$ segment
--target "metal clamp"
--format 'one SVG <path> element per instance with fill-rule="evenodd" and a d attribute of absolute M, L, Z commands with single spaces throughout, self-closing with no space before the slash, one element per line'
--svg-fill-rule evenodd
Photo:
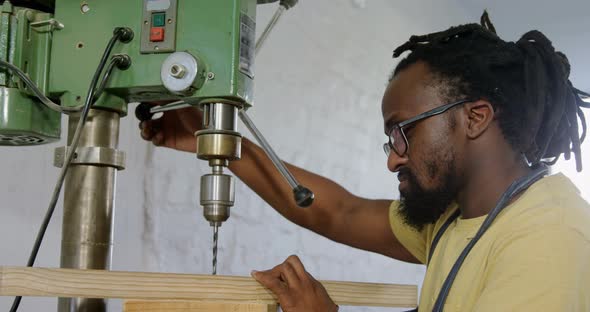
<path fill-rule="evenodd" d="M 116 149 L 104 147 L 78 147 L 71 162 L 72 165 L 93 165 L 114 167 L 118 170 L 125 170 L 125 152 Z M 68 147 L 59 147 L 55 149 L 54 156 L 54 166 L 61 168 L 63 166 Z"/>
<path fill-rule="evenodd" d="M 35 29 L 39 32 L 52 32 L 55 30 L 61 30 L 64 28 L 64 24 L 53 18 L 47 20 L 30 23 L 30 26 Z M 41 27 L 46 27 L 48 28 L 42 30 Z"/>

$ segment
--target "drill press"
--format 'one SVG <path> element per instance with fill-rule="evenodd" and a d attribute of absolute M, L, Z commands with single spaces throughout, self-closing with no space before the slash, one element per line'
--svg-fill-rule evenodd
<path fill-rule="evenodd" d="M 301 185 L 297 181 L 282 162 L 246 113 L 247 103 L 225 99 L 212 101 L 201 101 L 199 106 L 203 112 L 202 130 L 196 132 L 197 148 L 196 154 L 199 159 L 206 160 L 211 168 L 212 172 L 201 177 L 200 190 L 200 203 L 203 208 L 203 215 L 213 228 L 213 241 L 212 274 L 217 274 L 217 256 L 219 227 L 230 217 L 230 211 L 234 204 L 234 177 L 224 173 L 224 168 L 228 167 L 230 161 L 239 160 L 241 155 L 241 135 L 237 129 L 237 119 L 238 115 L 243 122 L 260 144 L 277 169 L 281 173 L 293 190 L 295 203 L 301 207 L 307 207 L 313 202 L 314 194 L 308 189 Z M 252 54 L 257 54 L 284 11 L 296 5 L 299 0 L 281 0 L 278 8 L 252 50 L 252 42 L 248 41 L 248 50 L 243 50 L 244 56 L 239 57 L 244 64 L 239 68 L 251 68 Z M 144 104 L 137 107 L 136 114 L 140 120 L 150 119 L 155 113 L 192 106 L 186 101 L 180 101 L 163 106 L 154 107 Z M 242 31 L 254 30 L 253 24 L 242 24 Z M 276 2 L 272 0 L 259 0 L 257 4 Z M 185 66 L 180 66 L 180 71 L 185 72 Z M 171 68 L 173 77 L 176 70 Z M 166 81 L 164 71 L 162 80 Z"/>
<path fill-rule="evenodd" d="M 4 0 L 0 14 L 0 60 L 19 68 L 23 76 L 15 75 L 15 69 L 6 70 L 6 63 L 0 71 L 0 144 L 13 146 L 43 144 L 59 140 L 61 133 L 60 114 L 69 114 L 67 146 L 55 150 L 55 166 L 69 168 L 65 177 L 61 254 L 61 267 L 81 269 L 110 269 L 113 240 L 115 184 L 117 171 L 125 169 L 125 154 L 118 149 L 119 122 L 127 113 L 127 102 L 177 101 L 162 107 L 139 105 L 135 115 L 146 120 L 155 112 L 190 106 L 200 107 L 204 113 L 202 130 L 196 133 L 198 158 L 208 161 L 212 171 L 201 177 L 201 201 L 205 217 L 214 228 L 214 271 L 218 227 L 228 218 L 234 202 L 234 178 L 224 172 L 230 162 L 240 158 L 241 136 L 237 129 L 237 118 L 241 118 L 251 130 L 255 128 L 244 111 L 252 106 L 253 67 L 255 52 L 259 46 L 255 41 L 256 5 L 278 0 L 112 0 L 90 1 L 54 0 L 13 0 L 16 5 Z M 101 49 L 117 29 L 125 28 L 125 43 L 110 46 L 111 63 L 103 73 L 100 85 L 94 94 L 87 84 L 97 73 L 96 60 L 101 59 Z M 255 136 L 294 189 L 297 203 L 302 206 L 309 205 L 313 199 L 313 194 L 298 184 L 256 130 Z M 60 298 L 58 311 L 104 311 L 107 305 L 103 299 Z M 274 24 L 283 11 L 294 4 L 297 0 L 281 0 L 278 12 L 270 23 Z M 81 116 L 81 107 L 85 96 L 93 102 L 88 114 Z M 53 192 L 59 196 L 61 181 Z M 54 209 L 48 209 L 48 217 Z"/>

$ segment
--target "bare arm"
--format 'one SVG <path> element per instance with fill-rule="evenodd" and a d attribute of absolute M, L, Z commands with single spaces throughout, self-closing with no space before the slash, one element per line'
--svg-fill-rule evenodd
<path fill-rule="evenodd" d="M 404 261 L 418 263 L 418 260 L 407 251 L 396 238 L 391 230 L 389 222 L 389 208 L 391 200 L 371 200 L 355 196 L 333 181 L 292 165 L 286 164 L 298 181 L 313 191 L 315 195 L 315 202 L 309 208 L 300 208 L 294 203 L 292 191 L 262 149 L 247 139 L 242 140 L 242 160 L 230 162 L 230 170 L 264 200 L 286 218 L 297 224 L 335 241 L 361 249 L 371 251 Z M 141 123 L 141 136 L 157 145 L 194 153 L 196 149 L 194 134 L 200 124 L 201 117 L 199 111 L 193 108 L 167 112 L 161 119 Z"/>
<path fill-rule="evenodd" d="M 289 164 L 285 164 L 300 183 L 310 188 L 315 194 L 314 204 L 307 208 L 300 208 L 294 203 L 292 190 L 272 164 L 262 149 L 246 139 L 242 141 L 242 159 L 231 163 L 230 168 L 238 177 L 271 206 L 290 221 L 335 241 L 358 248 L 382 254 L 400 260 L 415 263 L 419 262 L 397 240 L 391 230 L 389 222 L 389 207 L 392 201 L 386 200 L 370 200 L 353 195 L 336 183 L 326 178 Z"/>

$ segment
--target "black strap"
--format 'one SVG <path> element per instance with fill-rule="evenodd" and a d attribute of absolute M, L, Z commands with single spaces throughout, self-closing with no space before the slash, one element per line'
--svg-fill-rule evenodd
<path fill-rule="evenodd" d="M 503 194 L 497 204 L 488 215 L 480 227 L 474 238 L 469 242 L 460 255 L 453 266 L 450 272 L 447 276 L 440 291 L 437 299 L 433 308 L 433 312 L 443 312 L 444 304 L 459 270 L 468 254 L 477 242 L 483 235 L 490 226 L 499 213 L 503 210 L 514 196 L 525 190 L 548 173 L 547 167 L 543 166 L 539 169 L 535 170 L 529 174 L 513 182 Z"/>
<path fill-rule="evenodd" d="M 435 250 L 442 236 L 446 230 L 450 225 L 452 223 L 460 216 L 460 209 L 457 209 L 445 222 L 438 231 L 433 240 L 430 249 L 427 262 L 427 266 L 429 264 Z M 417 308 L 404 312 L 418 312 L 418 308 Z"/>
<path fill-rule="evenodd" d="M 460 209 L 457 209 L 445 222 L 442 227 L 441 227 L 432 241 L 429 253 L 427 264 L 429 264 L 432 257 L 435 249 L 440 239 L 446 230 L 450 225 L 452 223 L 459 217 L 460 213 Z"/>
<path fill-rule="evenodd" d="M 475 244 L 489 227 L 498 214 L 503 210 L 514 196 L 525 190 L 548 173 L 548 169 L 545 165 L 540 167 L 531 173 L 513 182 L 503 194 L 494 209 L 488 215 L 480 227 L 474 238 L 468 244 L 464 249 L 456 261 L 446 278 L 433 308 L 433 312 L 442 312 L 444 307 L 445 302 L 455 278 L 466 257 Z M 429 264 L 435 249 L 444 233 L 450 225 L 453 222 L 460 216 L 460 209 L 457 209 L 445 222 L 435 236 L 431 244 L 427 263 Z M 417 308 L 406 312 L 419 312 Z"/>

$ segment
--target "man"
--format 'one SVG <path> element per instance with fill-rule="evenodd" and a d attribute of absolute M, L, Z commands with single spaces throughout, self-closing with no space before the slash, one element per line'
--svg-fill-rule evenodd
<path fill-rule="evenodd" d="M 553 162 L 563 153 L 567 159 L 572 151 L 581 171 L 580 136 L 577 126 L 578 116 L 582 122 L 582 139 L 585 133 L 585 120 L 580 107 L 588 107 L 580 98 L 581 93 L 569 83 L 569 64 L 563 54 L 556 52 L 547 38 L 537 31 L 527 33 L 517 42 L 504 42 L 496 34 L 485 13 L 481 25 L 462 25 L 443 32 L 414 37 L 394 51 L 394 58 L 407 51 L 412 52 L 398 64 L 383 97 L 382 104 L 388 169 L 398 174 L 401 199 L 397 201 L 364 199 L 351 194 L 332 181 L 294 166 L 288 166 L 300 182 L 314 190 L 317 199 L 309 209 L 299 209 L 293 201 L 291 191 L 259 147 L 247 140 L 242 141 L 242 159 L 231 164 L 230 169 L 268 203 L 289 220 L 335 241 L 404 261 L 428 265 L 420 300 L 420 311 L 562 311 L 590 311 L 590 207 L 567 178 L 560 174 L 544 177 L 543 164 Z M 283 263 L 268 271 L 253 273 L 253 277 L 276 294 L 284 311 L 337 311 L 337 307 L 329 298 L 324 288 L 309 274 L 296 256 L 291 256 Z M 141 123 L 142 137 L 158 145 L 190 152 L 195 151 L 194 132 L 198 112 L 188 109 L 166 113 L 161 119 Z M 513 183 L 521 187 L 512 194 L 506 193 Z M 451 269 L 462 256 L 463 260 L 456 271 Z"/>

